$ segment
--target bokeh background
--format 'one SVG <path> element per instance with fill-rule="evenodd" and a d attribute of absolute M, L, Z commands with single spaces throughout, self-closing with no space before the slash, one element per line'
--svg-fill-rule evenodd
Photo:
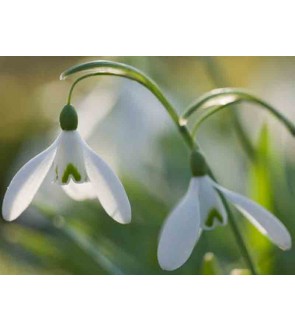
<path fill-rule="evenodd" d="M 190 178 L 188 150 L 164 109 L 151 93 L 137 83 L 115 77 L 97 77 L 86 80 L 76 87 L 72 103 L 79 112 L 79 130 L 94 150 L 104 158 L 120 176 L 131 202 L 133 214 L 132 223 L 124 226 L 117 223 L 107 216 L 97 201 L 76 202 L 67 197 L 59 187 L 46 180 L 29 208 L 15 221 L 10 223 L 0 220 L 0 274 L 238 274 L 244 273 L 245 265 L 229 226 L 218 228 L 210 232 L 204 232 L 188 262 L 175 272 L 164 272 L 159 268 L 156 257 L 158 237 L 163 220 L 185 192 Z M 59 132 L 59 113 L 65 103 L 72 80 L 59 82 L 59 74 L 70 66 L 94 59 L 108 59 L 132 65 L 142 70 L 157 82 L 180 113 L 196 98 L 214 88 L 228 86 L 245 88 L 267 101 L 295 122 L 295 57 L 101 57 L 0 57 L 0 194 L 2 202 L 6 188 L 17 170 L 31 158 L 49 145 Z M 281 124 L 264 110 L 252 105 L 240 105 L 234 109 L 223 110 L 205 122 L 198 133 L 198 141 L 220 183 L 229 188 L 247 195 L 266 207 L 279 217 L 295 238 L 295 141 Z M 235 212 L 238 222 L 254 260 L 261 274 L 295 274 L 295 249 L 285 252 L 276 248 L 240 215 Z M 259 158 L 251 160 L 243 147 L 235 130 L 233 111 L 237 114 Z"/>

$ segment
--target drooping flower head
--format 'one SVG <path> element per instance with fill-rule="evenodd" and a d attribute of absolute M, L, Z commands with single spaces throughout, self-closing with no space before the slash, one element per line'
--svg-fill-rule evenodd
<path fill-rule="evenodd" d="M 220 197 L 220 193 L 240 211 L 261 233 L 265 235 L 275 244 L 282 249 L 286 250 L 291 248 L 291 238 L 289 233 L 285 226 L 273 215 L 268 211 L 253 201 L 239 194 L 224 188 L 211 179 L 208 174 L 208 168 L 205 159 L 199 151 L 193 151 L 191 158 L 192 177 L 186 194 L 178 204 L 172 211 L 165 221 L 161 233 L 158 248 L 158 260 L 161 267 L 165 270 L 175 270 L 184 264 L 190 256 L 203 230 L 211 230 L 220 225 L 226 225 L 227 221 L 227 216 L 222 202 Z"/>
<path fill-rule="evenodd" d="M 128 198 L 123 186 L 118 178 L 111 169 L 86 143 L 80 136 L 77 130 L 78 124 L 78 116 L 73 106 L 68 104 L 62 110 L 60 116 L 60 124 L 62 131 L 54 142 L 44 151 L 32 159 L 19 170 L 12 180 L 7 190 L 3 200 L 2 213 L 4 219 L 8 221 L 15 220 L 30 204 L 46 176 L 50 176 L 51 180 L 60 185 L 69 196 L 76 200 L 80 200 L 97 197 L 105 210 L 113 219 L 121 223 L 129 223 L 131 220 L 131 210 Z"/>

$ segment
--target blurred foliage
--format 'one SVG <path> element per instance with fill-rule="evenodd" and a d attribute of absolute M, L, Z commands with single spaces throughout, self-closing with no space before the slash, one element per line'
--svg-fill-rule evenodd
<path fill-rule="evenodd" d="M 213 253 L 208 252 L 208 253 L 205 254 L 203 259 L 202 272 L 203 275 L 218 275 L 222 274 L 222 272 L 219 266 L 216 258 Z"/>
<path fill-rule="evenodd" d="M 119 164 L 119 173 L 131 201 L 133 218 L 130 225 L 120 225 L 107 216 L 97 201 L 75 202 L 65 198 L 66 204 L 51 206 L 49 198 L 54 196 L 54 186 L 49 188 L 53 193 L 45 199 L 35 200 L 31 207 L 14 223 L 0 222 L 0 274 L 9 274 L 248 274 L 229 226 L 221 227 L 211 232 L 204 232 L 188 262 L 176 271 L 167 273 L 159 268 L 156 257 L 158 238 L 162 223 L 169 212 L 186 190 L 190 175 L 187 150 L 177 131 L 170 125 L 158 132 L 150 145 L 155 154 L 148 152 L 144 161 L 132 159 L 128 165 Z M 235 190 L 248 195 L 270 210 L 282 220 L 294 238 L 295 234 L 295 211 L 294 207 L 295 179 L 295 155 L 292 151 L 294 142 L 270 116 L 251 106 L 247 108 L 239 107 L 233 112 L 238 111 L 258 157 L 252 162 L 245 154 L 235 133 L 231 119 L 231 110 L 225 110 L 210 119 L 199 134 L 199 141 L 221 183 Z M 0 62 L 0 114 L 1 118 L 0 143 L 0 186 L 2 199 L 6 188 L 18 168 L 48 144 L 54 130 L 58 128 L 58 115 L 66 100 L 70 82 L 58 82 L 59 74 L 66 68 L 79 62 L 102 58 L 98 57 L 1 57 Z M 201 94 L 222 84 L 247 88 L 272 103 L 290 118 L 295 120 L 292 104 L 293 86 L 289 76 L 295 69 L 295 58 L 231 57 L 208 58 L 202 57 L 102 57 L 134 65 L 143 70 L 155 80 L 180 111 Z M 260 272 L 266 274 L 295 274 L 295 249 L 284 252 L 275 247 L 244 219 L 237 214 L 244 236 Z M 105 125 L 126 109 L 118 110 L 119 104 L 114 101 L 114 111 L 101 120 L 97 131 L 103 131 Z M 122 116 L 112 130 L 106 129 L 114 144 L 116 144 L 116 135 L 125 120 L 132 123 L 132 117 Z M 97 141 L 96 151 L 113 150 L 106 137 Z M 126 151 L 140 149 L 131 143 L 126 132 L 126 143 L 120 141 L 120 150 Z M 80 97 L 91 92 L 93 81 L 80 87 L 76 93 Z M 109 80 L 109 88 L 117 89 L 116 79 L 100 78 L 101 83 Z M 144 130 L 135 123 L 132 128 L 135 134 Z M 130 103 L 126 108 L 135 107 L 131 92 Z M 155 124 L 162 120 L 155 115 L 151 116 Z M 142 104 L 147 107 L 151 101 L 142 99 Z M 284 102 L 277 96 L 284 94 Z M 148 132 L 144 139 L 151 139 Z M 154 155 L 160 155 L 158 160 Z"/>

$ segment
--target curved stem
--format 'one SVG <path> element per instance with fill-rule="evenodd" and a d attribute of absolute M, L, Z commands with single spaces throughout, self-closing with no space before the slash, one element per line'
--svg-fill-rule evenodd
<path fill-rule="evenodd" d="M 71 75 L 82 71 L 94 69 L 96 73 L 90 73 L 83 76 L 77 79 L 73 84 L 70 90 L 68 98 L 68 103 L 70 104 L 74 88 L 78 83 L 87 78 L 96 76 L 107 75 L 117 76 L 126 78 L 137 82 L 145 87 L 152 92 L 159 101 L 160 101 L 179 130 L 184 139 L 188 146 L 192 149 L 197 147 L 193 139 L 192 139 L 186 126 L 179 123 L 179 117 L 175 109 L 161 91 L 157 84 L 138 70 L 132 67 L 127 65 L 109 61 L 95 61 L 73 67 L 62 73 L 60 78 L 63 79 Z"/>
<path fill-rule="evenodd" d="M 185 141 L 191 150 L 199 149 L 197 144 L 191 135 L 186 125 L 186 121 L 183 121 L 178 115 L 175 109 L 161 91 L 157 84 L 140 71 L 132 67 L 127 65 L 109 61 L 95 61 L 91 62 L 72 67 L 61 74 L 61 79 L 64 79 L 73 74 L 83 72 L 86 70 L 95 70 L 95 72 L 87 74 L 77 79 L 73 84 L 70 90 L 68 98 L 68 104 L 70 104 L 73 92 L 76 85 L 81 81 L 87 78 L 102 75 L 110 75 L 122 77 L 135 81 L 144 86 L 151 91 L 162 104 L 177 127 Z M 221 196 L 229 218 L 232 229 L 241 250 L 241 252 L 246 262 L 253 274 L 256 274 L 254 266 L 241 234 L 231 213 L 229 207 L 225 199 L 222 194 Z M 212 178 L 214 179 L 213 172 L 209 171 Z"/>
<path fill-rule="evenodd" d="M 241 98 L 246 101 L 254 103 L 266 109 L 276 117 L 290 132 L 295 137 L 295 127 L 291 121 L 287 119 L 284 115 L 269 104 L 261 99 L 247 92 L 240 89 L 230 88 L 224 88 L 222 89 L 218 89 L 214 90 L 203 96 L 190 105 L 187 110 L 183 114 L 181 118 L 186 119 L 190 116 L 195 112 L 199 111 L 201 106 L 205 104 L 209 100 L 218 97 L 228 95 L 237 96 Z"/>
<path fill-rule="evenodd" d="M 199 128 L 204 121 L 211 116 L 221 110 L 224 109 L 228 108 L 230 106 L 238 104 L 242 102 L 243 101 L 239 99 L 234 101 L 233 101 L 226 104 L 214 107 L 211 109 L 195 123 L 195 125 L 192 130 L 191 135 L 195 138 L 196 135 Z"/>

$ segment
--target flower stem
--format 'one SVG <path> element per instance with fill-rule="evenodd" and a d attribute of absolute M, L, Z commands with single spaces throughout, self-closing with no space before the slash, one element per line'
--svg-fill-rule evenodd
<path fill-rule="evenodd" d="M 230 106 L 241 103 L 243 101 L 239 99 L 226 103 L 228 104 L 225 104 L 213 107 L 196 122 L 191 132 L 192 135 L 195 139 L 198 130 L 202 123 L 208 118 L 214 114 L 220 111 L 220 110 L 228 108 Z"/>
<path fill-rule="evenodd" d="M 109 75 L 123 77 L 137 82 L 151 91 L 164 107 L 175 124 L 186 144 L 187 144 L 191 151 L 197 150 L 198 146 L 192 135 L 190 133 L 186 125 L 186 121 L 180 118 L 172 104 L 168 100 L 155 82 L 154 82 L 142 72 L 130 66 L 124 64 L 108 61 L 94 61 L 72 67 L 61 74 L 61 79 L 64 79 L 73 74 L 91 70 L 95 71 L 78 78 L 73 84 L 70 90 L 68 98 L 68 104 L 70 104 L 74 88 L 79 82 L 87 78 L 102 75 Z M 227 212 L 231 227 L 239 247 L 247 265 L 253 274 L 256 274 L 255 267 L 236 222 L 234 217 L 231 212 L 226 200 L 222 194 L 220 194 Z M 214 180 L 214 176 L 211 170 L 209 170 L 211 176 Z"/>
<path fill-rule="evenodd" d="M 228 216 L 228 220 L 234 234 L 237 242 L 238 242 L 240 249 L 245 261 L 247 264 L 250 270 L 253 275 L 257 275 L 258 273 L 256 269 L 253 261 L 250 255 L 246 245 L 242 237 L 241 233 L 232 213 L 229 207 L 227 201 L 223 198 L 225 197 L 221 196 L 224 206 Z"/>
<path fill-rule="evenodd" d="M 228 217 L 229 225 L 230 225 L 232 230 L 240 249 L 242 255 L 251 272 L 253 275 L 257 275 L 258 273 L 255 267 L 255 265 L 250 255 L 249 251 L 241 234 L 241 232 L 238 226 L 230 208 L 228 203 L 225 198 L 221 193 L 222 192 L 218 192 L 222 201 Z M 209 174 L 214 181 L 217 182 L 214 175 L 210 169 L 209 170 Z"/>
<path fill-rule="evenodd" d="M 230 105 L 245 101 L 251 103 L 258 105 L 267 110 L 281 122 L 291 134 L 291 135 L 295 136 L 295 127 L 293 123 L 280 112 L 271 105 L 259 98 L 253 95 L 247 91 L 243 89 L 231 88 L 223 88 L 219 89 L 215 89 L 204 95 L 191 104 L 183 114 L 181 119 L 186 120 L 195 112 L 200 111 L 202 106 L 207 102 L 212 99 L 223 96 L 229 96 L 236 97 L 237 99 L 228 103 L 228 104 L 222 105 L 215 111 L 218 111 L 225 108 L 225 106 L 230 106 Z"/>
<path fill-rule="evenodd" d="M 167 111 L 172 120 L 180 131 L 187 145 L 192 149 L 196 149 L 196 144 L 194 140 L 191 136 L 186 126 L 179 125 L 179 117 L 173 106 L 171 104 L 161 91 L 157 84 L 138 70 L 130 66 L 123 64 L 113 62 L 109 61 L 96 61 L 95 63 L 91 62 L 84 64 L 90 66 L 87 66 L 87 70 L 92 67 L 93 68 L 99 69 L 99 71 L 94 73 L 90 73 L 78 78 L 72 85 L 68 97 L 68 104 L 70 104 L 74 88 L 81 81 L 87 78 L 104 75 L 109 75 L 123 77 L 137 82 L 145 87 L 150 90 L 161 103 Z M 71 71 L 71 68 L 67 71 L 61 74 L 61 80 L 72 74 L 77 72 L 74 66 Z M 94 67 L 97 63 L 98 67 Z"/>

